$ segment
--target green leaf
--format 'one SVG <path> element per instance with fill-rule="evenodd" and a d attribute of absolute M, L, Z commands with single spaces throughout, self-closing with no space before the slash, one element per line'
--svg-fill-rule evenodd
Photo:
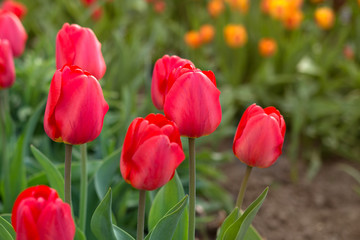
<path fill-rule="evenodd" d="M 112 197 L 112 193 L 110 188 L 102 201 L 95 210 L 91 220 L 91 229 L 94 234 L 97 238 L 99 240 L 116 240 L 115 234 L 113 228 L 111 212 Z"/>
<path fill-rule="evenodd" d="M 113 227 L 115 234 L 117 240 L 135 240 L 132 236 L 122 229 L 115 225 L 113 225 Z"/>
<path fill-rule="evenodd" d="M 3 225 L 0 224 L 0 239 L 12 240 L 14 239 L 11 235 L 6 229 Z"/>
<path fill-rule="evenodd" d="M 74 240 L 86 240 L 85 234 L 78 228 L 76 228 L 76 231 Z"/>
<path fill-rule="evenodd" d="M 148 227 L 151 231 L 159 221 L 172 207 L 182 199 L 185 195 L 181 181 L 177 173 L 176 173 L 172 180 L 168 182 L 165 186 L 162 187 L 156 195 L 153 202 L 149 214 Z M 172 239 L 175 240 L 186 240 L 188 236 L 188 212 L 185 210 L 180 219 Z"/>
<path fill-rule="evenodd" d="M 233 209 L 233 210 L 229 215 L 224 221 L 221 226 L 218 230 L 218 234 L 216 239 L 218 240 L 222 240 L 224 236 L 225 233 L 232 224 L 238 219 L 240 215 L 239 213 L 239 209 L 237 207 Z"/>
<path fill-rule="evenodd" d="M 159 221 L 149 234 L 146 236 L 145 240 L 167 240 L 172 239 L 174 233 L 176 229 L 178 223 L 184 210 L 187 205 L 187 200 L 188 196 L 187 195 L 166 213 L 164 217 L 159 220 Z"/>
<path fill-rule="evenodd" d="M 225 233 L 223 239 L 226 240 L 243 240 L 247 231 L 250 226 L 253 219 L 257 213 L 266 197 L 268 190 L 268 186 L 262 193 L 245 211 L 241 216 L 241 217 L 234 222 L 228 229 Z"/>
<path fill-rule="evenodd" d="M 106 189 L 108 189 L 109 188 L 113 178 L 112 177 L 115 173 L 116 171 L 120 171 L 119 168 L 119 163 L 121 148 L 120 148 L 103 160 L 101 165 L 96 172 L 94 181 L 96 193 L 101 200 L 105 195 L 106 193 Z"/>
<path fill-rule="evenodd" d="M 240 218 L 241 215 L 238 208 L 236 207 L 229 215 L 224 221 L 219 229 L 218 228 L 217 240 L 221 240 L 224 238 L 224 234 L 233 223 Z M 261 237 L 253 226 L 250 226 L 248 230 L 245 235 L 245 238 L 243 239 L 250 240 L 262 240 L 262 238 Z"/>
<path fill-rule="evenodd" d="M 2 226 L 7 232 L 10 236 L 12 238 L 3 238 L 1 237 L 6 235 L 7 234 L 2 235 L 0 232 L 0 238 L 1 239 L 14 239 L 16 238 L 16 234 L 12 226 L 7 220 L 2 217 L 0 217 L 0 226 Z M 0 231 L 1 232 L 2 231 L 4 230 L 1 230 Z"/>
<path fill-rule="evenodd" d="M 55 165 L 42 153 L 38 150 L 35 146 L 31 145 L 31 150 L 36 159 L 37 159 L 39 163 L 42 167 L 45 173 L 50 184 L 50 187 L 54 188 L 58 193 L 60 197 L 64 200 L 64 180 L 62 175 Z"/>

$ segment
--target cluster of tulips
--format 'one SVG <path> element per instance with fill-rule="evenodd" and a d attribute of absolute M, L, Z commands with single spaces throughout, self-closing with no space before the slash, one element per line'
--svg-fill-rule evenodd
<path fill-rule="evenodd" d="M 52 140 L 65 144 L 65 166 L 64 201 L 60 198 L 55 190 L 43 185 L 31 187 L 23 191 L 17 198 L 13 207 L 11 221 L 18 240 L 49 240 L 53 239 L 66 240 L 74 239 L 76 229 L 71 210 L 71 158 L 73 145 L 81 145 L 81 150 L 85 157 L 81 159 L 82 172 L 86 172 L 86 143 L 93 141 L 101 132 L 105 116 L 109 108 L 104 98 L 99 80 L 105 75 L 106 65 L 101 52 L 101 45 L 92 30 L 78 25 L 65 23 L 56 36 L 56 70 L 51 82 L 44 117 L 44 130 Z M 126 134 L 120 158 L 120 171 L 124 180 L 140 191 L 137 239 L 143 239 L 144 233 L 145 201 L 146 191 L 153 191 L 165 185 L 174 177 L 176 169 L 185 159 L 180 136 L 187 137 L 189 144 L 189 219 L 188 239 L 195 239 L 196 170 L 195 139 L 214 133 L 221 121 L 222 113 L 219 97 L 221 92 L 217 87 L 214 72 L 197 69 L 191 61 L 177 56 L 165 55 L 156 61 L 153 72 L 151 91 L 152 100 L 156 108 L 165 114 L 151 113 L 144 118 L 139 117 L 132 121 Z M 281 154 L 286 129 L 284 119 L 277 109 L 273 107 L 263 108 L 253 103 L 244 113 L 236 131 L 233 143 L 233 151 L 236 157 L 248 166 L 236 205 L 239 215 L 246 187 L 247 180 L 253 167 L 265 168 L 271 166 Z M 23 51 L 27 36 L 17 16 L 3 10 L 0 14 L 0 56 L 19 56 Z M 81 231 L 85 229 L 87 185 L 87 180 L 84 176 L 81 185 L 79 223 Z M 8 65 L 6 57 L 1 63 L 1 71 Z"/>

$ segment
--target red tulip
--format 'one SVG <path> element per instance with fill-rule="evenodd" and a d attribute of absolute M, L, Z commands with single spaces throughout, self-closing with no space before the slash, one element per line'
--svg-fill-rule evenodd
<path fill-rule="evenodd" d="M 75 233 L 75 225 L 72 216 L 70 206 L 62 201 L 55 190 L 44 185 L 38 185 L 40 186 L 31 187 L 23 191 L 17 198 L 13 208 L 11 217 L 12 225 L 17 234 L 16 239 L 21 240 L 73 240 Z"/>
<path fill-rule="evenodd" d="M 136 118 L 131 124 L 128 129 L 123 146 L 120 162 L 120 168 L 123 178 L 135 188 L 143 190 L 154 190 L 166 184 L 173 177 L 175 170 L 185 158 L 182 148 L 179 131 L 174 123 L 160 114 L 150 114 L 145 119 L 141 118 Z"/>
<path fill-rule="evenodd" d="M 13 84 L 15 80 L 15 70 L 13 57 L 11 47 L 8 41 L 4 39 L 0 39 L 0 89 L 7 88 L 11 87 Z"/>
<path fill-rule="evenodd" d="M 81 144 L 92 141 L 100 134 L 103 124 L 104 117 L 109 108 L 103 96 L 102 90 L 100 85 L 96 78 L 89 73 L 75 66 L 70 66 L 66 65 L 60 70 L 56 71 L 51 82 L 44 118 L 44 127 L 45 131 L 50 138 L 57 142 L 63 142 L 69 144 Z"/>
<path fill-rule="evenodd" d="M 220 92 L 216 86 L 216 82 L 214 74 L 210 71 L 202 71 L 193 67 L 192 65 L 188 64 L 176 69 L 170 74 L 167 86 L 167 93 L 165 97 L 164 108 L 165 116 L 176 123 L 179 129 L 181 135 L 193 138 L 211 134 L 217 128 L 221 121 L 222 116 L 220 102 L 219 100 Z"/>
<path fill-rule="evenodd" d="M 168 79 L 172 71 L 177 68 L 183 66 L 187 64 L 192 64 L 192 62 L 186 59 L 183 59 L 179 57 L 174 55 L 174 56 L 165 55 L 156 61 L 153 72 L 152 79 L 151 93 L 153 104 L 154 102 L 155 107 L 161 110 L 164 108 L 165 95 L 167 94 L 167 89 Z"/>
<path fill-rule="evenodd" d="M 253 104 L 247 108 L 241 119 L 237 129 L 233 144 L 233 151 L 237 158 L 246 164 L 253 167 L 266 168 L 272 165 L 282 153 L 282 149 L 286 128 L 284 118 L 277 109 L 273 107 L 268 107 L 264 109 L 255 104 Z"/>
<path fill-rule="evenodd" d="M 9 11 L 13 13 L 20 19 L 21 19 L 26 15 L 27 11 L 27 9 L 25 5 L 19 2 L 14 1 L 10 0 L 5 0 L 2 4 L 1 8 L 5 11 Z"/>
<path fill-rule="evenodd" d="M 69 25 L 68 23 L 65 23 L 60 31 L 58 32 L 56 40 L 56 65 L 57 69 L 61 69 L 65 64 L 71 65 L 75 65 L 89 72 L 93 75 L 98 79 L 101 79 L 105 73 L 106 67 L 104 59 L 101 52 L 101 44 L 96 37 L 92 30 L 88 28 L 83 28 L 76 24 Z"/>
<path fill-rule="evenodd" d="M 24 51 L 27 38 L 27 35 L 25 30 L 21 22 L 18 17 L 11 12 L 5 11 L 0 11 L 0 39 L 7 39 L 11 45 L 13 56 L 16 57 L 20 56 L 23 52 Z"/>

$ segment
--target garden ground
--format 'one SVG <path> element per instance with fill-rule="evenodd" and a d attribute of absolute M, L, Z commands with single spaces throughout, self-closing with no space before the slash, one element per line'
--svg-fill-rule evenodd
<path fill-rule="evenodd" d="M 350 176 L 339 168 L 339 164 L 344 163 L 349 164 L 359 169 L 360 165 L 351 162 L 339 161 L 334 161 L 326 162 L 311 182 L 305 180 L 306 168 L 300 168 L 300 180 L 298 184 L 293 184 L 290 180 L 289 174 L 290 168 L 289 163 L 286 159 L 280 158 L 275 165 L 266 169 L 254 169 L 250 178 L 247 191 L 244 202 L 244 207 L 247 207 L 262 191 L 268 184 L 270 187 L 270 191 L 263 205 L 253 223 L 265 240 L 319 240 L 323 239 L 332 240 L 353 240 L 360 239 L 360 196 L 352 189 L 356 184 L 355 180 Z M 235 159 L 233 163 L 225 165 L 223 170 L 228 179 L 224 187 L 233 194 L 235 200 L 238 190 L 238 185 L 233 184 L 241 181 L 241 177 L 245 171 L 245 165 Z"/>

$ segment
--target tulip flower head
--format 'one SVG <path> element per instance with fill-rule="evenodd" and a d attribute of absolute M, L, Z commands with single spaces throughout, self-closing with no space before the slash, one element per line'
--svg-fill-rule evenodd
<path fill-rule="evenodd" d="M 5 39 L 0 39 L 0 89 L 3 89 L 8 88 L 12 86 L 15 80 L 15 70 L 13 57 L 11 47 L 9 41 Z"/>
<path fill-rule="evenodd" d="M 258 48 L 259 48 L 259 52 L 261 56 L 265 57 L 269 57 L 273 56 L 276 53 L 277 49 L 277 45 L 275 40 L 270 38 L 264 38 L 260 40 Z"/>
<path fill-rule="evenodd" d="M 219 100 L 220 92 L 216 85 L 216 80 L 212 71 L 202 71 L 189 64 L 186 65 L 173 70 L 169 78 L 164 104 L 164 110 L 165 116 L 176 123 L 179 129 L 181 135 L 193 138 L 197 138 L 203 136 L 211 134 L 217 128 L 221 121 L 221 115 L 222 117 L 220 102 Z"/>
<path fill-rule="evenodd" d="M 105 62 L 101 52 L 101 44 L 96 37 L 94 33 L 91 29 L 87 28 L 83 28 L 76 24 L 69 25 L 68 23 L 65 23 L 62 28 L 58 33 L 56 39 L 56 65 L 57 69 L 61 69 L 65 65 L 75 65 L 92 74 L 96 79 L 100 80 L 103 76 L 105 74 L 106 68 Z"/>
<path fill-rule="evenodd" d="M 224 31 L 225 40 L 228 46 L 232 48 L 236 48 L 241 47 L 247 42 L 247 34 L 246 30 L 242 25 L 238 24 L 227 24 L 229 25 L 225 26 Z"/>
<path fill-rule="evenodd" d="M 212 41 L 214 37 L 215 33 L 215 30 L 213 26 L 209 24 L 204 24 L 206 25 L 202 25 L 199 31 L 201 38 L 201 42 L 204 43 L 208 43 Z"/>
<path fill-rule="evenodd" d="M 272 165 L 282 153 L 282 149 L 286 128 L 284 118 L 277 109 L 273 107 L 268 107 L 264 109 L 257 105 L 253 104 L 247 108 L 243 115 L 237 128 L 233 143 L 233 152 L 238 159 L 249 166 L 262 168 L 266 168 Z"/>
<path fill-rule="evenodd" d="M 5 39 L 9 41 L 12 51 L 13 56 L 16 57 L 20 56 L 23 53 L 27 39 L 27 34 L 21 22 L 17 16 L 11 12 L 7 11 L 0 11 L 0 39 Z"/>
<path fill-rule="evenodd" d="M 73 240 L 75 235 L 75 225 L 73 220 L 70 206 L 62 201 L 55 190 L 43 185 L 38 185 L 40 186 L 31 187 L 23 191 L 17 198 L 14 204 L 11 217 L 12 225 L 17 235 L 15 239 L 20 240 Z"/>
<path fill-rule="evenodd" d="M 152 99 L 153 103 L 157 109 L 162 110 L 164 106 L 165 96 L 167 94 L 168 84 L 169 77 L 172 71 L 177 68 L 183 66 L 187 64 L 191 64 L 193 65 L 191 61 L 179 57 L 174 55 L 174 56 L 165 55 L 156 61 L 154 68 L 152 77 L 151 94 Z"/>
<path fill-rule="evenodd" d="M 25 5 L 19 2 L 18 2 L 11 0 L 6 0 L 2 3 L 1 8 L 2 10 L 11 12 L 15 14 L 19 19 L 21 19 L 26 15 L 27 11 L 27 9 Z"/>
<path fill-rule="evenodd" d="M 109 107 L 104 98 L 100 84 L 94 76 L 76 66 L 70 66 L 66 65 L 61 69 L 56 71 L 51 82 L 44 118 L 44 127 L 45 131 L 50 138 L 57 142 L 62 142 L 73 145 L 86 143 L 94 140 L 100 134 L 103 124 L 104 117 L 107 112 Z"/>
<path fill-rule="evenodd" d="M 142 190 L 154 190 L 164 185 L 171 180 L 174 175 L 176 169 L 185 157 L 182 148 L 179 132 L 174 122 L 167 119 L 164 115 L 158 114 L 150 114 L 145 118 L 136 118 L 130 125 L 126 134 L 121 155 L 120 164 L 120 168 L 123 178 L 135 188 Z"/>
<path fill-rule="evenodd" d="M 300 10 L 294 9 L 296 10 L 290 11 L 286 14 L 285 15 L 283 20 L 282 18 L 283 25 L 284 25 L 286 29 L 291 30 L 297 29 L 300 25 L 303 19 L 303 14 L 301 10 Z"/>
<path fill-rule="evenodd" d="M 323 29 L 326 30 L 330 29 L 333 25 L 334 23 L 335 17 L 334 13 L 332 9 L 328 7 L 321 7 L 315 10 L 315 19 L 318 26 Z"/>
<path fill-rule="evenodd" d="M 224 10 L 224 5 L 223 0 L 212 0 L 210 1 L 209 1 L 207 6 L 208 12 L 209 13 L 211 17 L 215 18 L 219 16 Z"/>
<path fill-rule="evenodd" d="M 192 30 L 188 32 L 187 32 L 184 37 L 184 40 L 187 45 L 192 48 L 195 49 L 201 46 L 202 42 L 201 36 L 199 32 L 197 31 Z"/>
<path fill-rule="evenodd" d="M 226 0 L 229 4 L 232 9 L 240 11 L 242 13 L 247 13 L 247 12 L 249 8 L 249 0 Z"/>

